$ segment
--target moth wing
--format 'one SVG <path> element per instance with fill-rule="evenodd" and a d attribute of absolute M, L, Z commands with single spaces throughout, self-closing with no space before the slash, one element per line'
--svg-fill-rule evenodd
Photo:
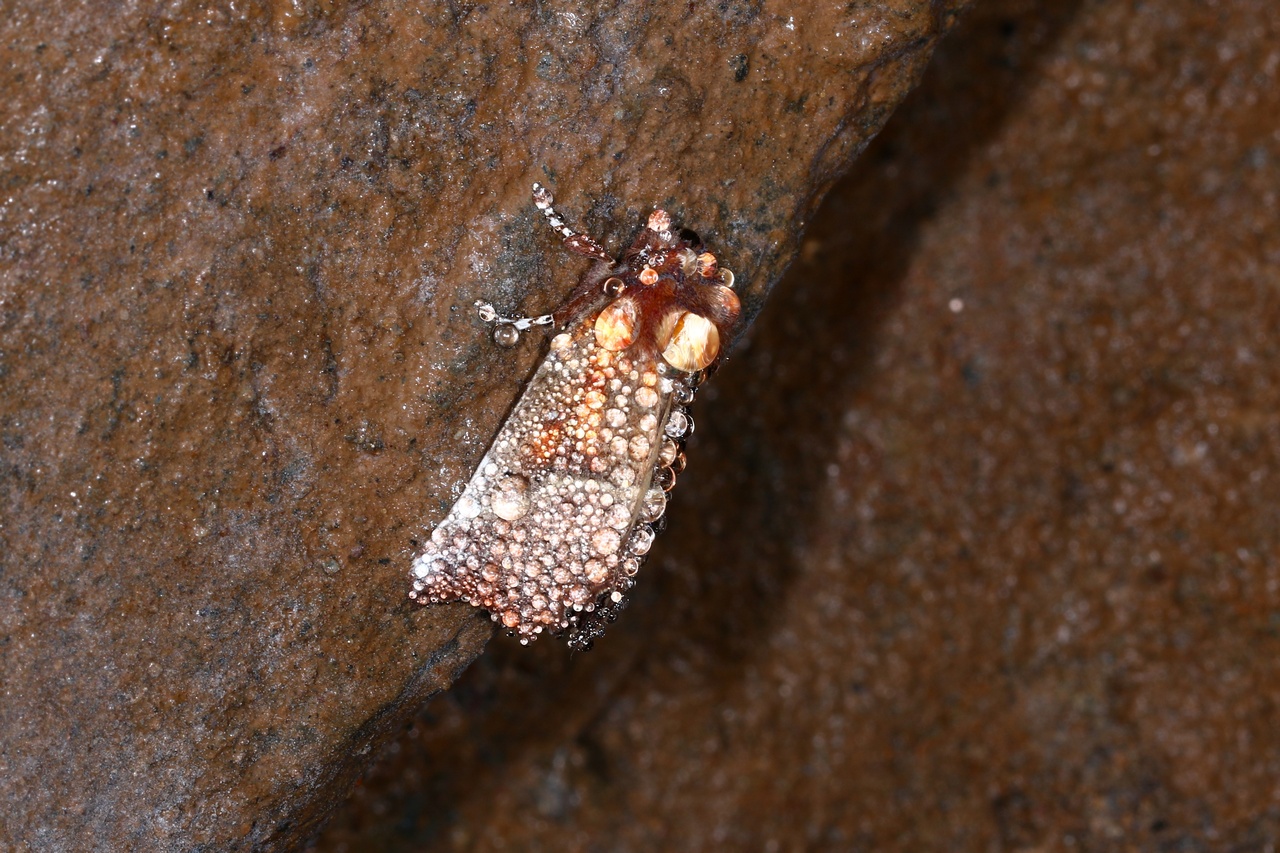
<path fill-rule="evenodd" d="M 412 565 L 412 596 L 424 603 L 462 600 L 488 610 L 492 617 L 527 641 L 544 630 L 558 632 L 571 628 L 604 597 L 621 598 L 654 536 L 645 523 L 660 517 L 666 496 L 654 482 L 661 458 L 672 455 L 672 441 L 664 436 L 682 380 L 656 361 L 602 348 L 589 320 L 553 338 L 550 349 L 463 492 Z"/>

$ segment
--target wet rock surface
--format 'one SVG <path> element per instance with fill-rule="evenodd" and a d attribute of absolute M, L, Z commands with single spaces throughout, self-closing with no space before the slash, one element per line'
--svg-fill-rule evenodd
<path fill-rule="evenodd" d="M 942 45 L 923 83 L 820 212 L 793 267 L 749 336 L 698 402 L 689 466 L 630 609 L 590 655 L 571 657 L 549 643 L 525 650 L 499 638 L 449 693 L 428 705 L 317 841 L 316 850 L 395 849 L 1264 850 L 1280 836 L 1278 703 L 1280 699 L 1280 351 L 1280 237 L 1276 228 L 1280 154 L 1277 34 L 1271 7 L 1261 3 L 999 3 L 978 6 Z"/>
<path fill-rule="evenodd" d="M 408 562 L 422 536 L 447 510 L 539 355 L 539 344 L 494 348 L 471 307 L 482 297 L 507 310 L 548 311 L 570 290 L 583 264 L 560 253 L 527 197 L 533 179 L 552 185 L 566 214 L 614 248 L 629 240 L 656 203 L 735 261 L 747 315 L 756 313 L 793 252 L 814 206 L 914 83 L 958 4 L 904 2 L 783 12 L 756 4 L 620 5 L 603 14 L 586 5 L 483 6 L 324 2 L 78 7 L 53 16 L 40 3 L 17 4 L 0 20 L 0 182 L 0 845 L 60 849 L 287 849 L 311 835 L 391 733 L 480 653 L 492 630 L 470 607 L 415 608 L 406 601 Z"/>

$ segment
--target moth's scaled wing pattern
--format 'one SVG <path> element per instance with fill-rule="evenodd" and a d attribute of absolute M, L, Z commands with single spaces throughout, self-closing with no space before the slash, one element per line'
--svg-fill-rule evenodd
<path fill-rule="evenodd" d="M 729 337 L 740 313 L 732 277 L 690 232 L 677 232 L 664 210 L 654 210 L 641 234 L 619 260 L 613 260 L 596 240 L 572 231 L 556 211 L 549 191 L 535 183 L 533 200 L 571 251 L 597 260 L 563 307 L 550 316 L 513 319 L 502 317 L 488 305 L 479 305 L 482 319 L 495 323 L 495 341 L 510 345 L 520 332 L 538 324 L 559 326 L 546 355 L 462 494 L 412 563 L 410 597 L 424 604 L 462 600 L 484 609 L 525 643 L 544 631 L 567 633 L 571 646 L 586 649 L 617 613 L 660 524 L 669 491 L 684 463 L 683 443 L 693 426 L 685 408 Z"/>

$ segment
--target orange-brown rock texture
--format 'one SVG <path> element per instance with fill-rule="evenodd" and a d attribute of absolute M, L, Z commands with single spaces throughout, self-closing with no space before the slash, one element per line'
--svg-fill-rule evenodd
<path fill-rule="evenodd" d="M 447 687 L 491 638 L 489 621 L 465 605 L 421 609 L 406 600 L 410 556 L 456 495 L 539 356 L 539 342 L 498 351 L 471 306 L 483 297 L 505 310 L 548 311 L 569 292 L 584 264 L 562 253 L 528 199 L 532 180 L 549 184 L 575 222 L 618 248 L 655 204 L 703 234 L 739 275 L 745 315 L 758 314 L 820 200 L 911 88 L 963 0 L 790 4 L 745 1 L 673 4 L 314 2 L 52 4 L 18 0 L 0 14 L 0 624 L 0 849 L 279 850 L 301 845 L 429 695 Z M 805 338 L 770 343 L 772 331 L 753 344 L 724 391 L 733 402 L 700 450 L 676 539 L 643 579 L 637 615 L 602 654 L 573 659 L 551 641 L 524 658 L 496 657 L 530 680 L 481 701 L 472 687 L 462 743 L 439 751 L 427 776 L 458 773 L 447 797 L 413 801 L 408 828 L 451 826 L 487 837 L 522 825 L 493 808 L 521 800 L 511 741 L 489 729 L 498 718 L 538 733 L 521 750 L 534 759 L 543 739 L 565 774 L 579 773 L 574 744 L 601 724 L 618 737 L 614 690 L 649 690 L 648 668 L 709 681 L 681 701 L 748 687 L 746 664 L 774 644 L 788 605 L 832 609 L 805 591 L 812 512 L 844 513 L 828 500 L 763 508 L 814 466 L 793 442 L 809 435 L 815 454 L 833 451 L 842 400 L 819 404 L 799 379 L 826 376 L 832 394 L 864 372 L 847 341 L 815 363 Z M 704 731 L 682 778 L 760 783 L 707 752 Z M 841 273 L 809 298 L 819 301 L 884 291 L 888 284 Z M 749 380 L 770 421 L 732 422 Z M 830 639 L 864 644 L 858 625 L 829 612 Z M 601 773 L 625 759 L 625 742 L 600 742 Z M 728 749 L 735 734 L 690 707 L 675 723 L 717 726 Z M 626 832 L 682 817 L 675 801 Z M 892 567 L 855 554 L 863 582 Z M 899 619 L 924 618 L 918 602 L 893 601 Z M 792 418 L 777 407 L 787 389 L 803 393 Z M 557 820 L 569 820 L 575 788 L 566 786 Z M 846 674 L 829 682 L 834 696 L 861 682 Z M 902 196 L 891 186 L 877 202 L 890 211 Z M 946 527 L 932 541 L 959 548 Z M 555 720 L 521 717 L 543 707 Z M 848 223 L 870 240 L 869 221 Z"/>
<path fill-rule="evenodd" d="M 1267 851 L 1280 841 L 1280 26 L 1272 2 L 992 2 L 977 4 L 941 45 L 922 84 L 819 211 L 793 267 L 697 409 L 699 427 L 670 517 L 630 609 L 590 655 L 570 659 L 549 643 L 526 651 L 499 639 L 448 694 L 429 704 L 317 842 L 317 850 Z"/>

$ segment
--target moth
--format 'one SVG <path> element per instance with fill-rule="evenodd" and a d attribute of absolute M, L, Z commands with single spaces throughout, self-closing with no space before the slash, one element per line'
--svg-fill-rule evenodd
<path fill-rule="evenodd" d="M 617 260 L 597 241 L 573 230 L 555 210 L 550 192 L 535 182 L 532 199 L 571 252 L 594 260 L 562 308 L 537 318 L 503 318 L 489 304 L 477 303 L 481 319 L 494 325 L 495 342 L 509 346 L 533 326 L 556 326 L 548 351 L 463 492 L 412 562 L 410 598 L 424 604 L 462 600 L 486 611 L 524 644 L 545 632 L 566 636 L 571 648 L 588 649 L 621 609 L 639 568 L 663 524 L 668 494 L 685 464 L 684 444 L 694 427 L 686 409 L 699 385 L 713 369 L 741 314 L 733 277 L 689 230 L 673 229 L 669 214 L 655 208 L 637 239 Z"/>

